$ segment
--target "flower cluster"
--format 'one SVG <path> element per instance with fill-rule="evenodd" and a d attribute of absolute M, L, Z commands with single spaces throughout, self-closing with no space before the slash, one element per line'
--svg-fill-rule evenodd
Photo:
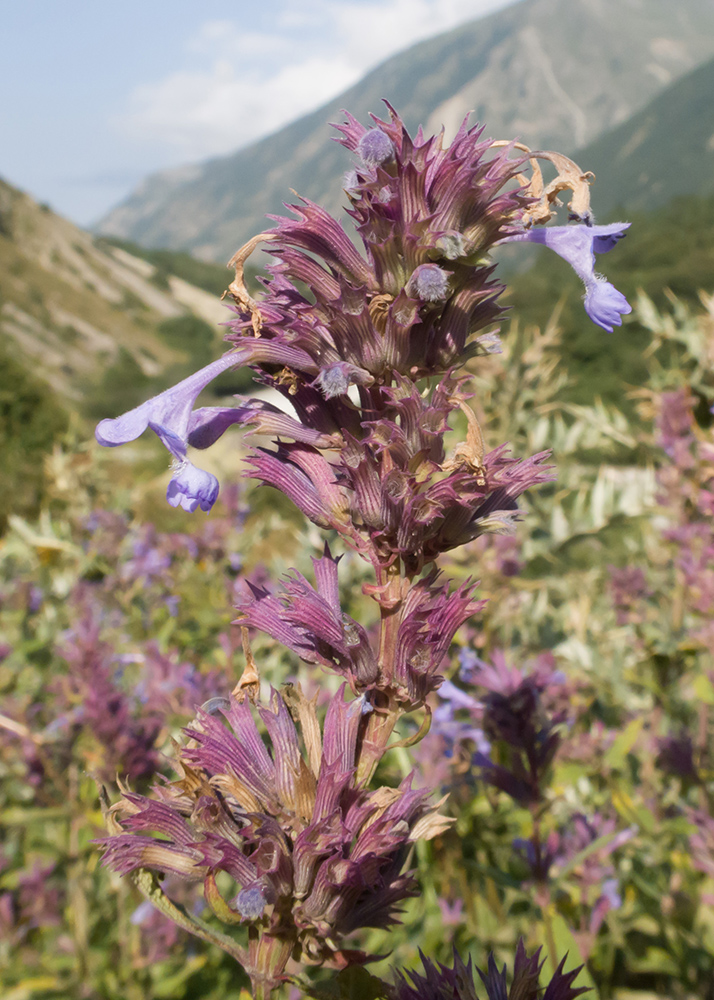
<path fill-rule="evenodd" d="M 209 511 L 219 491 L 215 477 L 194 467 L 187 457 L 187 447 L 207 448 L 233 423 L 282 439 L 276 451 L 261 451 L 253 458 L 256 477 L 286 492 L 315 523 L 341 531 L 356 545 L 360 534 L 385 533 L 384 556 L 409 547 L 416 553 L 422 540 L 444 525 L 444 548 L 473 538 L 485 513 L 512 509 L 517 494 L 540 479 L 531 466 L 505 469 L 499 452 L 482 466 L 483 454 L 460 454 L 445 485 L 436 471 L 443 462 L 440 446 L 446 418 L 464 399 L 462 387 L 450 380 L 423 397 L 413 385 L 419 378 L 443 375 L 472 356 L 492 350 L 490 335 L 478 336 L 503 313 L 497 300 L 504 287 L 495 280 L 488 253 L 499 242 L 529 240 L 549 245 L 569 261 L 587 285 L 586 307 L 594 321 L 609 330 L 630 307 L 612 286 L 593 274 L 594 253 L 612 249 L 628 225 L 593 226 L 588 212 L 585 224 L 540 229 L 529 225 L 533 198 L 528 188 L 509 185 L 518 176 L 526 157 L 512 157 L 510 146 L 495 154 L 481 127 L 462 127 L 446 149 L 440 137 L 410 137 L 396 112 L 369 130 L 350 116 L 339 127 L 341 143 L 360 158 L 346 183 L 351 215 L 366 252 L 362 257 L 340 224 L 312 201 L 292 206 L 296 219 L 278 218 L 276 227 L 250 241 L 233 259 L 238 272 L 231 288 L 239 312 L 229 335 L 232 350 L 191 377 L 119 418 L 101 421 L 96 438 L 109 447 L 133 440 L 148 427 L 155 431 L 178 465 L 167 492 L 170 504 Z M 202 389 L 227 368 L 251 365 L 258 380 L 279 390 L 298 412 L 297 420 L 264 401 L 244 399 L 237 406 L 192 408 Z M 258 303 L 248 294 L 242 278 L 243 263 L 261 240 L 270 242 L 272 275 Z M 390 522 L 404 509 L 409 523 L 400 539 L 391 537 Z M 326 459 L 324 450 L 337 450 L 337 462 Z M 350 388 L 359 395 L 359 407 L 353 404 Z M 474 482 L 464 484 L 464 471 Z"/>
<path fill-rule="evenodd" d="M 412 789 L 410 777 L 399 787 L 367 791 L 356 779 L 355 764 L 369 706 L 362 699 L 346 700 L 344 690 L 332 700 L 321 732 L 314 704 L 297 687 L 272 695 L 270 706 L 257 712 L 270 737 L 272 754 L 262 739 L 248 701 L 221 699 L 212 714 L 202 710 L 188 732 L 190 743 L 181 750 L 182 778 L 157 788 L 154 800 L 127 791 L 111 811 L 112 836 L 104 841 L 105 863 L 123 874 L 142 868 L 203 882 L 205 897 L 217 917 L 228 924 L 250 923 L 256 930 L 247 951 L 239 955 L 254 984 L 272 988 L 281 981 L 288 958 L 295 952 L 310 963 L 340 958 L 339 940 L 358 927 L 390 925 L 398 903 L 417 891 L 413 877 L 400 873 L 410 847 L 416 840 L 434 837 L 450 823 L 425 801 L 429 793 Z M 225 714 L 230 730 L 215 716 Z M 224 875 L 223 892 L 217 882 Z"/>
<path fill-rule="evenodd" d="M 410 136 L 392 108 L 369 129 L 347 114 L 338 141 L 358 159 L 345 181 L 350 216 L 364 249 L 360 252 L 337 220 L 305 198 L 235 254 L 229 353 L 168 391 L 96 429 L 101 444 L 118 445 L 152 428 L 177 462 L 166 496 L 172 506 L 209 511 L 218 494 L 218 481 L 189 462 L 187 448 L 209 448 L 233 423 L 270 439 L 248 455 L 249 476 L 287 496 L 314 525 L 334 533 L 371 566 L 375 579 L 362 588 L 375 602 L 378 622 L 367 626 L 342 611 L 336 559 L 328 546 L 314 564 L 315 585 L 293 570 L 280 589 L 248 582 L 238 602 L 248 666 L 232 700 L 210 704 L 230 722 L 230 730 L 210 711 L 200 711 L 180 754 L 180 781 L 157 787 L 151 800 L 128 791 L 110 813 L 113 835 L 104 842 L 106 864 L 122 873 L 135 872 L 152 899 L 199 935 L 215 941 L 243 962 L 258 997 L 281 983 L 291 954 L 303 962 L 352 962 L 340 939 L 358 928 L 389 925 L 397 904 L 416 890 L 413 878 L 401 872 L 411 843 L 444 832 L 448 823 L 407 778 L 397 787 L 369 787 L 401 716 L 423 708 L 422 728 L 395 744 L 408 747 L 428 731 L 430 700 L 456 632 L 481 606 L 471 579 L 454 588 L 439 574 L 438 557 L 485 534 L 514 531 L 522 492 L 552 478 L 545 451 L 519 460 L 503 442 L 487 450 L 461 365 L 498 348 L 493 325 L 502 313 L 490 250 L 503 241 L 540 240 L 533 225 L 551 218 L 556 189 L 573 188 L 572 209 L 585 223 L 548 229 L 542 241 L 569 259 L 586 284 L 586 310 L 608 331 L 630 307 L 610 285 L 593 274 L 594 253 L 609 250 L 627 226 L 595 227 L 587 206 L 587 177 L 566 158 L 544 153 L 561 172 L 554 188 L 524 181 L 523 167 L 533 160 L 463 124 L 448 148 L 441 137 Z M 542 717 L 539 677 L 486 669 L 477 681 L 490 689 L 482 715 L 485 737 L 512 755 L 501 762 L 483 757 L 484 776 L 525 804 L 541 801 L 541 784 L 558 745 L 557 718 Z M 273 746 L 269 753 L 244 695 L 258 701 L 260 681 L 247 641 L 248 628 L 264 631 L 305 661 L 335 672 L 346 682 L 328 707 L 322 734 L 314 707 L 296 687 L 272 696 L 269 707 L 256 710 Z M 247 947 L 177 912 L 164 893 L 144 880 L 150 870 L 203 882 L 207 902 L 221 921 L 250 926 Z M 257 398 L 239 398 L 232 407 L 193 408 L 202 389 L 222 371 L 248 364 L 257 382 L 283 396 L 284 408 Z M 245 261 L 260 242 L 268 242 L 273 260 L 258 300 L 248 293 L 243 276 Z M 561 967 L 545 994 L 554 1000 L 577 996 Z M 516 974 L 536 984 L 539 963 L 519 951 Z M 489 966 L 487 990 L 505 995 L 504 976 Z M 450 443 L 465 421 L 465 440 Z"/>

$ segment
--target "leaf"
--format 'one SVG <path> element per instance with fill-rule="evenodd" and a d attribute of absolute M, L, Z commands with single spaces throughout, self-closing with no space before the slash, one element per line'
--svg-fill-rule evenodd
<path fill-rule="evenodd" d="M 570 874 L 576 868 L 591 855 L 610 844 L 622 832 L 617 830 L 610 833 L 602 835 L 594 840 L 574 856 L 558 873 L 553 882 L 553 886 L 556 886 L 567 878 Z"/>
<path fill-rule="evenodd" d="M 698 700 L 708 705 L 714 705 L 714 685 L 707 675 L 702 674 L 697 676 L 692 685 L 692 689 Z"/>
<path fill-rule="evenodd" d="M 48 990 L 59 991 L 62 987 L 58 978 L 50 976 L 42 976 L 23 980 L 19 983 L 8 992 L 3 994 L 4 1000 L 30 1000 L 39 991 L 44 991 Z"/>
<path fill-rule="evenodd" d="M 590 988 L 591 992 L 584 995 L 587 1000 L 600 1000 L 600 994 L 590 973 L 581 956 L 579 948 L 567 922 L 561 914 L 551 911 L 550 922 L 558 962 L 567 954 L 566 968 L 569 969 L 582 963 L 583 967 L 578 976 L 575 984 L 579 987 L 584 986 Z M 544 968 L 541 978 L 541 982 L 548 982 L 548 977 L 552 977 L 555 971 L 552 965 L 551 957 L 546 954 Z"/>
<path fill-rule="evenodd" d="M 388 987 L 383 981 L 371 975 L 362 966 L 351 966 L 335 976 L 328 982 L 312 985 L 301 983 L 300 985 L 305 997 L 310 997 L 314 1000 L 384 1000 L 388 995 Z"/>
<path fill-rule="evenodd" d="M 607 751 L 604 756 L 604 763 L 609 767 L 615 769 L 621 768 L 624 763 L 626 757 L 633 747 L 641 731 L 644 724 L 644 717 L 640 716 L 632 720 L 616 738 L 612 745 Z"/>
<path fill-rule="evenodd" d="M 186 980 L 205 965 L 208 959 L 208 955 L 195 955 L 186 960 L 185 964 L 175 974 L 167 976 L 161 974 L 152 985 L 154 995 L 159 998 L 173 998 L 184 995 L 184 991 L 180 988 L 185 984 Z"/>

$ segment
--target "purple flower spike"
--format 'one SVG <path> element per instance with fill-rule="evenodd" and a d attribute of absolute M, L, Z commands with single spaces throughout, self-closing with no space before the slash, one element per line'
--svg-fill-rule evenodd
<path fill-rule="evenodd" d="M 614 326 L 622 325 L 621 315 L 631 313 L 631 307 L 624 296 L 607 280 L 595 274 L 595 253 L 609 252 L 625 235 L 630 223 L 617 222 L 604 226 L 573 225 L 557 227 L 535 228 L 507 238 L 504 242 L 527 241 L 546 245 L 569 263 L 584 283 L 586 291 L 584 303 L 586 311 L 593 322 L 608 332 L 612 332 Z"/>
<path fill-rule="evenodd" d="M 217 479 L 214 475 L 196 467 L 186 460 L 171 480 L 167 489 L 167 501 L 173 507 L 181 507 L 191 514 L 198 508 L 208 513 L 215 503 L 219 493 L 219 484 Z"/>
<path fill-rule="evenodd" d="M 540 948 L 528 956 L 521 939 L 517 947 L 510 990 L 507 985 L 507 972 L 505 964 L 500 970 L 492 953 L 489 957 L 486 971 L 475 968 L 487 992 L 487 1000 L 504 1000 L 508 997 L 525 1000 L 573 1000 L 587 991 L 587 987 L 576 987 L 572 985 L 583 966 L 564 973 L 564 958 L 543 991 L 538 981 L 544 965 L 540 958 Z M 397 970 L 394 987 L 390 995 L 396 1000 L 442 1000 L 447 997 L 457 1000 L 477 1000 L 474 971 L 471 959 L 465 965 L 454 948 L 453 968 L 433 962 L 420 953 L 424 969 L 424 976 L 409 970 L 405 971 Z"/>
<path fill-rule="evenodd" d="M 359 141 L 357 151 L 365 164 L 369 166 L 378 166 L 394 158 L 395 151 L 393 143 L 381 129 L 375 128 L 366 132 Z"/>

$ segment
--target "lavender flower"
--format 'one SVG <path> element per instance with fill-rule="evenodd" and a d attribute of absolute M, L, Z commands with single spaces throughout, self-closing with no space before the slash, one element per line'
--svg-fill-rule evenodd
<path fill-rule="evenodd" d="M 582 225 L 558 226 L 539 228 L 532 228 L 523 233 L 508 237 L 506 242 L 527 241 L 542 244 L 549 247 L 569 263 L 585 285 L 586 292 L 584 302 L 585 308 L 591 320 L 608 332 L 612 332 L 614 326 L 622 325 L 621 315 L 631 313 L 631 308 L 624 296 L 608 281 L 595 273 L 595 254 L 609 252 L 625 234 L 631 223 L 613 223 L 605 226 Z"/>
<path fill-rule="evenodd" d="M 201 391 L 222 372 L 253 358 L 276 362 L 305 361 L 301 353 L 256 341 L 239 350 L 226 354 L 175 386 L 119 417 L 101 421 L 94 432 L 100 444 L 112 447 L 133 441 L 148 428 L 154 431 L 176 461 L 176 470 L 167 490 L 168 503 L 192 512 L 199 507 L 207 513 L 216 501 L 218 494 L 218 482 L 214 476 L 193 466 L 186 457 L 189 444 L 198 448 L 206 448 L 221 436 L 232 423 L 241 423 L 274 433 L 287 433 L 300 427 L 277 409 L 259 401 L 249 401 L 242 407 L 213 407 L 193 409 L 196 400 Z M 320 440 L 320 434 L 308 434 L 308 440 Z"/>
<path fill-rule="evenodd" d="M 217 496 L 217 481 L 211 476 L 209 481 L 196 474 L 200 472 L 190 465 L 194 475 L 187 471 L 189 467 L 186 456 L 195 400 L 203 389 L 222 372 L 242 362 L 240 354 L 227 354 L 172 388 L 118 418 L 102 420 L 96 429 L 96 438 L 100 444 L 111 447 L 134 441 L 147 427 L 152 429 L 177 461 L 179 482 L 174 486 L 173 478 L 167 492 L 167 497 L 174 507 L 180 502 L 184 508 L 194 510 L 200 505 L 203 510 L 209 510 Z"/>

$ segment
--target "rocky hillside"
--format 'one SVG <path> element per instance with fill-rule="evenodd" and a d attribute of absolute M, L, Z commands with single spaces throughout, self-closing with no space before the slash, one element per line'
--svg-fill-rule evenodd
<path fill-rule="evenodd" d="M 169 369 L 179 368 L 190 360 L 192 345 L 172 337 L 172 330 L 186 330 L 186 318 L 198 337 L 213 339 L 212 349 L 220 350 L 221 332 L 218 325 L 227 315 L 218 298 L 109 243 L 93 237 L 0 180 L 0 349 L 15 362 L 50 385 L 56 396 L 82 412 L 88 396 L 105 390 L 117 365 L 129 379 L 148 382 Z"/>
<path fill-rule="evenodd" d="M 598 218 L 604 219 L 613 213 L 644 211 L 664 205 L 675 197 L 690 195 L 706 196 L 714 193 L 714 60 L 691 72 L 668 88 L 643 110 L 578 153 L 578 160 L 596 173 Z"/>
<path fill-rule="evenodd" d="M 707 0 L 524 0 L 505 9 L 419 44 L 385 62 L 339 98 L 267 138 L 232 155 L 150 177 L 127 201 L 115 209 L 99 224 L 99 231 L 150 245 L 187 249 L 203 259 L 225 261 L 246 238 L 265 227 L 265 213 L 280 211 L 292 188 L 338 212 L 341 201 L 339 177 L 350 164 L 344 149 L 329 141 L 327 122 L 337 120 L 343 106 L 364 119 L 369 111 L 379 112 L 385 96 L 401 111 L 410 129 L 422 122 L 432 131 L 444 123 L 449 134 L 470 109 L 493 136 L 519 136 L 531 146 L 573 152 L 645 107 L 662 90 L 714 55 L 714 3 Z"/>

